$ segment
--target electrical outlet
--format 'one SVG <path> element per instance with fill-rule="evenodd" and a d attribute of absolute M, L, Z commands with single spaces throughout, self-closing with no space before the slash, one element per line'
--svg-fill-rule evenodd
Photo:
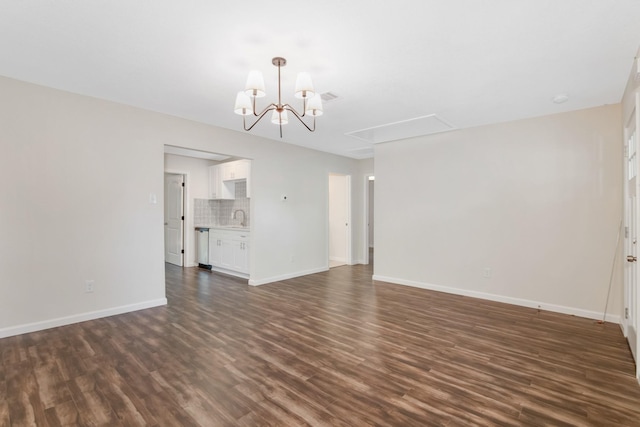
<path fill-rule="evenodd" d="M 490 267 L 485 267 L 483 270 L 483 277 L 487 279 L 492 277 L 492 271 Z"/>
<path fill-rule="evenodd" d="M 295 261 L 294 255 L 290 255 L 290 262 L 292 263 L 296 262 Z"/>
<path fill-rule="evenodd" d="M 85 293 L 90 293 L 94 292 L 94 280 L 86 280 L 85 283 Z"/>

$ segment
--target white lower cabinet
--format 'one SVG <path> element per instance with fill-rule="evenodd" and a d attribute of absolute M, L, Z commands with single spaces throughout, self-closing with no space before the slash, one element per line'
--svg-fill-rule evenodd
<path fill-rule="evenodd" d="M 220 266 L 222 262 L 222 241 L 221 236 L 214 232 L 214 230 L 210 229 L 209 234 L 209 264 L 213 266 Z"/>
<path fill-rule="evenodd" d="M 246 239 L 243 238 L 232 240 L 233 254 L 233 270 L 248 274 L 249 272 L 249 246 L 248 235 Z"/>
<path fill-rule="evenodd" d="M 209 260 L 212 267 L 244 274 L 249 274 L 249 232 L 237 230 L 214 229 L 210 229 L 209 234 L 210 243 L 209 248 Z"/>

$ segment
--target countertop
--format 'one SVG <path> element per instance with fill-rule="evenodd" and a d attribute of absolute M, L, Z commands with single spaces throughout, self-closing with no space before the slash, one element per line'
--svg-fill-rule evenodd
<path fill-rule="evenodd" d="M 224 230 L 239 231 L 250 232 L 250 227 L 233 226 L 211 225 L 197 225 L 194 227 L 196 230 L 203 229 L 215 229 Z"/>

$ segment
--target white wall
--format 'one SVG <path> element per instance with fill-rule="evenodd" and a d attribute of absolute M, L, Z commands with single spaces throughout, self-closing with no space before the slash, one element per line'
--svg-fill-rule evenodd
<path fill-rule="evenodd" d="M 5 183 L 0 190 L 0 337 L 64 323 L 71 319 L 75 321 L 165 303 L 163 259 L 163 153 L 147 126 L 148 122 L 136 120 L 136 112 L 130 108 L 0 78 L 0 139 L 1 143 L 0 170 L 1 181 Z M 85 282 L 94 279 L 95 292 L 84 293 Z M 156 195 L 157 203 L 150 203 L 150 194 Z"/>
<path fill-rule="evenodd" d="M 622 213 L 622 142 L 620 104 L 573 112 L 451 132 L 397 142 L 375 145 L 375 207 L 376 257 L 374 279 L 395 282 L 543 308 L 597 318 L 604 311 L 618 228 Z M 619 320 L 621 274 L 617 274 L 609 312 L 612 320 Z M 491 268 L 491 278 L 482 277 L 486 267 Z"/>
<path fill-rule="evenodd" d="M 358 161 L 160 114 L 0 77 L 0 139 L 1 143 L 0 172 L 4 184 L 0 195 L 0 337 L 90 318 L 164 303 L 163 198 L 164 144 L 180 146 L 252 159 L 251 282 L 258 284 L 325 269 L 327 265 L 327 228 L 328 172 L 355 174 L 361 169 Z M 95 279 L 95 292 L 87 295 L 83 292 L 85 279 Z M 358 220 L 357 229 L 362 228 L 362 207 L 359 203 L 355 216 Z M 362 200 L 362 187 L 354 186 L 354 198 Z M 150 193 L 157 195 L 157 204 L 149 203 Z M 286 203 L 279 201 L 282 194 L 290 196 Z M 295 254 L 295 262 L 290 262 L 290 254 Z"/>
<path fill-rule="evenodd" d="M 186 190 L 185 201 L 185 264 L 189 267 L 198 265 L 196 258 L 197 254 L 195 233 L 194 228 L 194 199 L 209 199 L 209 166 L 219 163 L 219 162 L 202 159 L 170 154 L 164 154 L 165 167 L 165 171 L 176 173 L 183 173 L 188 175 L 188 180 L 185 186 Z"/>

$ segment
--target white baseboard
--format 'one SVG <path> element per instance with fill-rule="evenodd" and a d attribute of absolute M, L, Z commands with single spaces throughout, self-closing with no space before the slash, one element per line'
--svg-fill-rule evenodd
<path fill-rule="evenodd" d="M 498 295 L 432 284 L 408 280 L 377 275 L 373 275 L 373 280 L 437 291 L 447 293 L 494 301 L 499 302 L 544 310 L 581 317 L 598 320 L 602 320 L 603 313 L 599 312 L 564 306 L 542 302 Z M 607 314 L 605 320 L 614 323 L 621 324 L 621 317 L 618 315 Z"/>
<path fill-rule="evenodd" d="M 244 279 L 248 279 L 249 275 L 248 274 L 226 269 L 213 266 L 212 267 L 209 271 L 221 273 L 227 275 L 236 277 Z"/>
<path fill-rule="evenodd" d="M 43 330 L 101 318 L 140 310 L 160 306 L 168 304 L 165 297 L 160 299 L 152 300 L 139 303 L 79 314 L 15 326 L 0 329 L 0 338 L 4 338 L 17 335 L 39 331 Z"/>
<path fill-rule="evenodd" d="M 249 280 L 248 284 L 252 286 L 257 286 L 280 281 L 312 274 L 328 271 L 328 267 L 322 267 L 303 271 L 288 273 L 283 275 L 270 277 L 268 278 L 255 280 L 251 279 Z"/>
<path fill-rule="evenodd" d="M 347 259 L 343 257 L 338 257 L 330 256 L 329 259 L 331 261 L 341 262 L 346 264 L 347 263 Z"/>

